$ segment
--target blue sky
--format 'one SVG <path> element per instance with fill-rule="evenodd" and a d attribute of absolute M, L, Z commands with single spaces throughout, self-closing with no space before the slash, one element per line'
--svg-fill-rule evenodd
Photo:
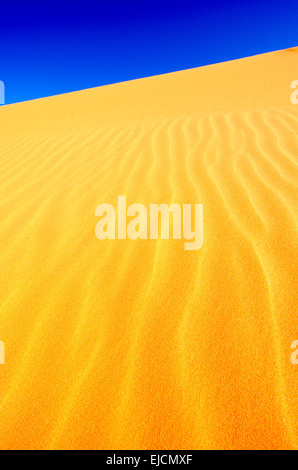
<path fill-rule="evenodd" d="M 220 62 L 285 48 L 298 46 L 298 3 L 294 1 L 267 0 L 246 2 L 241 0 L 214 1 L 138 0 L 122 1 L 110 0 L 104 1 L 54 2 L 11 2 L 1 6 L 1 19 L 0 36 L 1 40 L 0 79 L 6 83 L 6 103 L 18 102 L 88 88 Z"/>

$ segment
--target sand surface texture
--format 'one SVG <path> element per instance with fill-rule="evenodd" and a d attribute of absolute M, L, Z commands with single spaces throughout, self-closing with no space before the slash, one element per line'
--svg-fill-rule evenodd
<path fill-rule="evenodd" d="M 0 449 L 298 449 L 298 366 L 291 363 L 291 343 L 298 339 L 297 316 L 297 183 L 298 105 L 291 104 L 291 83 L 298 78 L 298 48 L 226 63 L 3 107 L 0 111 L 0 340 L 5 343 L 6 365 L 0 365 Z M 184 240 L 98 240 L 95 235 L 97 204 L 108 203 L 117 206 L 118 195 L 126 195 L 128 204 L 204 204 L 204 244 L 199 251 L 184 251 Z"/>

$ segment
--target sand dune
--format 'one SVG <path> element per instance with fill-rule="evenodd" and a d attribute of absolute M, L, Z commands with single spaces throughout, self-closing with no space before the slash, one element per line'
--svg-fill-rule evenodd
<path fill-rule="evenodd" d="M 297 340 L 297 180 L 298 106 L 292 105 L 290 83 L 297 78 L 298 48 L 222 64 L 4 107 L 0 111 L 0 207 L 1 215 L 0 238 L 0 340 L 5 343 L 6 365 L 0 365 L 0 449 L 298 449 L 298 412 L 297 367 L 290 362 L 292 341 Z M 95 207 L 102 202 L 117 205 L 117 195 L 126 195 L 129 203 L 204 203 L 204 243 L 201 251 L 183 251 L 183 240 L 98 240 L 95 236 Z"/>

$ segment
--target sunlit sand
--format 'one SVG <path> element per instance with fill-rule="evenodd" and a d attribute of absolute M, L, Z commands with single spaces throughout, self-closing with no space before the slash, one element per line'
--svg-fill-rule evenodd
<path fill-rule="evenodd" d="M 0 366 L 0 449 L 298 449 L 298 366 L 291 363 L 292 344 L 297 338 L 297 178 L 298 106 L 291 101 L 291 83 L 298 78 L 298 48 L 226 63 L 3 107 L 0 111 L 0 211 L 0 339 L 5 346 L 5 364 Z M 125 195 L 130 204 L 204 204 L 204 243 L 199 251 L 185 251 L 184 240 L 99 240 L 95 235 L 97 205 L 107 203 L 116 207 L 119 195 Z"/>

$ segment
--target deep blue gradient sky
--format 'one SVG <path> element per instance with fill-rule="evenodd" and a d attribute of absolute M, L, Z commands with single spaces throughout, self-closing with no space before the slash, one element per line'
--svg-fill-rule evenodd
<path fill-rule="evenodd" d="M 171 0 L 123 0 L 56 2 L 49 2 L 1 2 L 1 14 L 0 37 L 1 41 L 0 76 L 6 87 L 6 103 L 18 102 L 88 88 L 220 62 L 285 48 L 298 46 L 298 1 L 280 0 L 237 0 L 207 1 Z"/>

